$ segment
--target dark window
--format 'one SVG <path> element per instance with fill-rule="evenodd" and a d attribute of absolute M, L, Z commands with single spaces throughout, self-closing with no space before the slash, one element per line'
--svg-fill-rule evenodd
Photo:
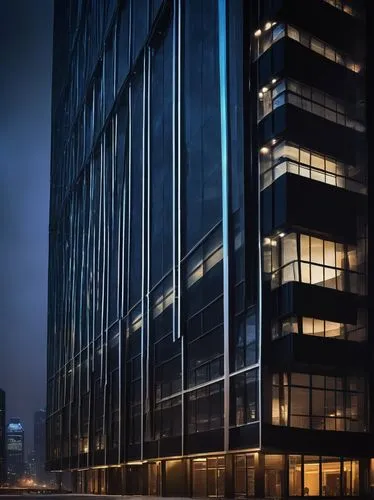
<path fill-rule="evenodd" d="M 172 139 L 172 125 L 173 121 L 172 114 L 172 88 L 173 84 L 172 71 L 172 44 L 173 36 L 170 28 L 160 46 L 152 50 L 152 54 L 150 62 L 151 77 L 150 92 L 151 101 L 150 108 L 150 190 L 151 240 L 150 244 L 151 250 L 150 254 L 151 262 L 151 284 L 157 283 L 172 267 L 172 238 L 173 234 L 172 219 L 173 206 L 172 201 L 173 188 L 172 177 L 172 159 L 173 149 L 170 143 Z"/>
<path fill-rule="evenodd" d="M 256 369 L 237 375 L 231 379 L 231 388 L 232 406 L 233 410 L 231 413 L 231 424 L 238 426 L 253 422 L 258 420 L 258 370 Z"/>
<path fill-rule="evenodd" d="M 188 427 L 187 431 L 189 434 L 216 429 L 223 427 L 223 382 L 219 382 L 197 390 L 188 393 L 187 399 L 188 417 Z"/>
<path fill-rule="evenodd" d="M 182 53 L 184 72 L 182 82 L 182 110 L 183 124 L 182 153 L 184 198 L 186 205 L 184 224 L 185 250 L 191 249 L 221 218 L 221 171 L 220 128 L 219 71 L 218 36 L 218 3 L 214 0 L 191 0 L 182 3 L 183 34 Z"/>
<path fill-rule="evenodd" d="M 253 313 L 237 318 L 235 322 L 236 326 L 235 331 L 235 370 L 254 364 L 257 360 L 257 330 L 256 317 Z"/>

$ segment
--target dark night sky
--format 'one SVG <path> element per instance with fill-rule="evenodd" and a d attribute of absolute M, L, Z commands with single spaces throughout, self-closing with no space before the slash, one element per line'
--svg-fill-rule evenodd
<path fill-rule="evenodd" d="M 26 448 L 31 449 L 33 438 L 33 412 L 45 406 L 47 297 L 49 176 L 50 146 L 50 116 L 53 0 L 0 0 L 0 387 L 6 391 L 7 401 L 7 418 L 18 415 L 25 423 Z"/>

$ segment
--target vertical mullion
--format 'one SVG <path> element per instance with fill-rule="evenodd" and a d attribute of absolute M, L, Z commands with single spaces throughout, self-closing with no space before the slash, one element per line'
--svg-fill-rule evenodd
<path fill-rule="evenodd" d="M 150 271 L 151 273 L 150 260 L 151 234 L 151 218 L 150 214 L 151 196 L 151 164 L 150 141 L 151 106 L 151 50 L 149 47 L 146 52 L 147 72 L 147 106 L 146 143 L 146 151 L 147 187 L 146 191 L 147 205 L 146 209 L 147 217 L 146 225 L 147 227 L 147 232 L 146 236 L 147 244 L 146 280 L 146 295 L 145 299 L 146 309 L 146 351 L 147 355 L 146 362 L 146 411 L 148 415 L 148 421 L 150 424 L 150 407 L 149 403 L 150 399 L 150 297 L 149 293 L 150 289 Z"/>
<path fill-rule="evenodd" d="M 140 421 L 141 459 L 143 461 L 144 447 L 144 374 L 145 370 L 144 363 L 144 359 L 145 353 L 144 349 L 145 343 L 145 333 L 146 323 L 145 312 L 146 306 L 145 301 L 146 271 L 146 209 L 145 205 L 146 197 L 146 154 L 145 150 L 146 144 L 146 86 L 147 82 L 146 75 L 146 65 L 147 61 L 146 52 L 144 52 L 143 59 L 143 87 L 142 110 L 142 253 L 141 260 L 142 258 L 141 299 L 141 315 L 142 319 L 141 336 L 141 410 Z"/>
<path fill-rule="evenodd" d="M 227 38 L 226 13 L 227 5 L 226 0 L 218 0 L 218 22 L 219 44 L 219 78 L 220 100 L 221 143 L 222 183 L 222 223 L 223 245 L 223 275 L 224 295 L 223 299 L 224 331 L 224 435 L 224 451 L 228 451 L 229 447 L 229 416 L 230 394 L 229 363 L 229 335 L 230 321 L 229 298 L 230 273 L 229 272 L 229 183 L 228 160 L 228 128 L 227 117 L 228 113 L 227 65 Z"/>

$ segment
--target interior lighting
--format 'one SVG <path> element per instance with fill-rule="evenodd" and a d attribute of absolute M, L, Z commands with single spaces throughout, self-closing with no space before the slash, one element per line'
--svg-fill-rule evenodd
<path fill-rule="evenodd" d="M 270 22 L 266 22 L 265 27 L 264 25 L 264 30 L 266 31 L 270 29 L 272 27 L 272 23 Z"/>
<path fill-rule="evenodd" d="M 271 81 L 272 84 L 275 84 L 277 81 L 276 77 L 275 79 L 274 77 Z"/>
<path fill-rule="evenodd" d="M 261 146 L 260 153 L 264 154 L 268 154 L 269 152 L 269 148 L 265 146 L 263 146 L 262 148 Z"/>
<path fill-rule="evenodd" d="M 261 29 L 259 29 L 255 31 L 254 36 L 258 38 L 259 37 L 260 37 L 262 33 Z"/>
<path fill-rule="evenodd" d="M 269 90 L 268 89 L 267 87 L 263 87 L 262 90 L 263 93 L 265 93 Z"/>

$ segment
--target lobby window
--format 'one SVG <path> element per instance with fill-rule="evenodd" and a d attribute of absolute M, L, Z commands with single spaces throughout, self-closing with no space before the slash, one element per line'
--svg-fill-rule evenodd
<path fill-rule="evenodd" d="M 263 87 L 259 94 L 259 100 L 258 119 L 261 120 L 270 113 L 276 109 L 286 104 L 290 104 L 296 107 L 332 122 L 355 130 L 361 132 L 365 132 L 365 126 L 360 122 L 349 117 L 347 113 L 343 102 L 328 94 L 309 86 L 293 80 L 287 79 L 277 83 L 272 87 Z"/>
<path fill-rule="evenodd" d="M 291 334 L 300 334 L 342 340 L 347 340 L 361 342 L 366 341 L 366 330 L 364 326 L 360 324 L 354 325 L 335 322 L 321 319 L 306 317 L 298 317 L 293 316 L 284 318 L 274 323 L 272 329 L 272 340 Z"/>
<path fill-rule="evenodd" d="M 297 281 L 305 283 L 357 294 L 362 290 L 361 276 L 356 272 L 357 262 L 357 253 L 355 247 L 303 234 L 290 233 L 286 235 L 280 235 L 275 239 L 264 238 L 264 273 L 271 276 L 271 285 L 273 289 L 289 282 Z"/>
<path fill-rule="evenodd" d="M 284 481 L 285 459 L 284 455 L 265 455 L 265 497 L 269 498 L 283 498 L 284 494 Z"/>
<path fill-rule="evenodd" d="M 255 495 L 255 455 L 253 454 L 241 455 L 235 455 L 235 497 L 250 497 Z"/>
<path fill-rule="evenodd" d="M 289 455 L 288 459 L 289 461 L 289 496 L 302 496 L 302 455 Z"/>
<path fill-rule="evenodd" d="M 284 174 L 289 173 L 302 176 L 317 181 L 351 191 L 364 194 L 367 191 L 363 183 L 363 167 L 348 165 L 334 158 L 324 155 L 320 153 L 302 148 L 295 144 L 283 141 L 267 148 L 267 152 L 260 153 L 261 189 L 265 189 Z"/>
<path fill-rule="evenodd" d="M 225 459 L 223 455 L 218 457 L 200 458 L 196 458 L 192 460 L 192 497 L 209 497 L 220 498 L 224 497 L 225 489 Z"/>
<path fill-rule="evenodd" d="M 289 455 L 288 459 L 289 467 L 289 496 L 294 496 L 298 497 L 302 496 L 307 497 L 311 496 L 315 497 L 320 496 L 334 497 L 349 496 L 359 496 L 359 465 L 358 461 L 337 457 L 298 455 Z"/>
<path fill-rule="evenodd" d="M 358 377 L 332 377 L 321 375 L 313 375 L 298 373 L 287 374 L 273 374 L 273 390 L 272 421 L 273 425 L 284 425 L 292 427 L 319 430 L 362 432 L 366 431 L 365 418 L 365 401 L 366 391 L 364 378 Z"/>

